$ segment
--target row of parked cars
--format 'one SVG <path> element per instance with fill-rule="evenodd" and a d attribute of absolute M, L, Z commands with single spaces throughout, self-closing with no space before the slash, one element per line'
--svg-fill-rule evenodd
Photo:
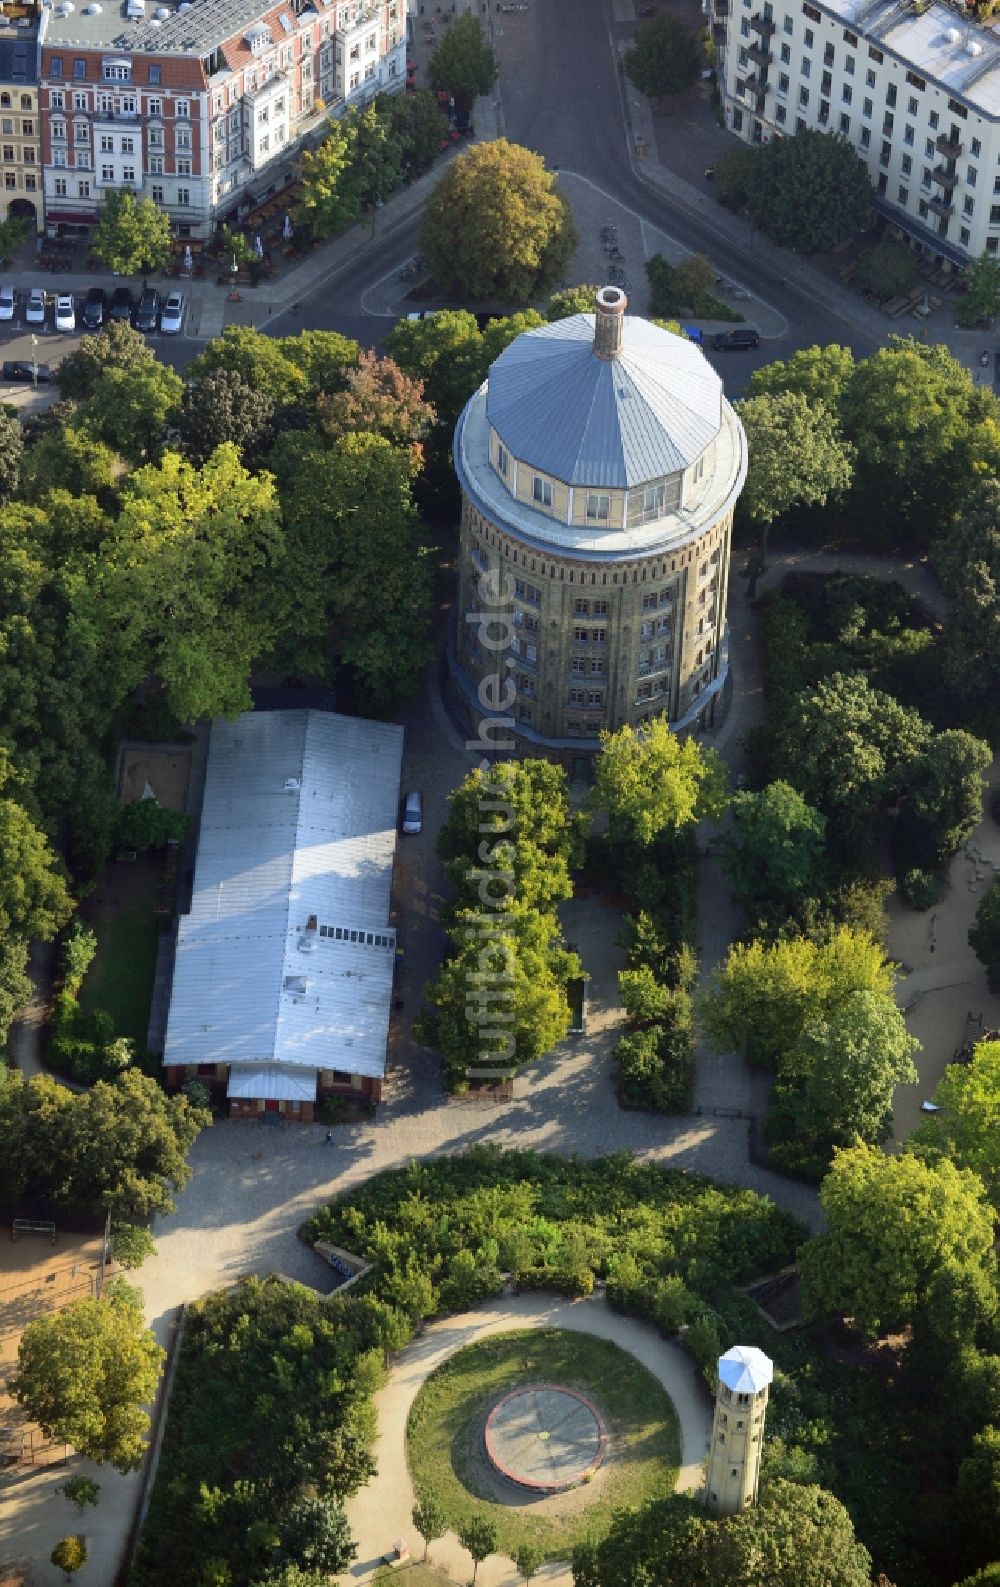
<path fill-rule="evenodd" d="M 164 302 L 157 288 L 147 286 L 138 297 L 126 286 L 119 286 L 109 295 L 102 287 L 91 287 L 82 301 L 79 311 L 79 321 L 86 331 L 96 331 L 112 321 L 130 324 L 138 331 L 145 333 L 179 334 L 184 324 L 186 305 L 183 293 L 171 290 Z M 25 326 L 45 326 L 49 301 L 54 304 L 54 324 L 56 332 L 71 332 L 77 329 L 78 313 L 76 300 L 71 293 L 48 294 L 40 287 L 31 288 L 26 296 L 12 285 L 0 285 L 0 323 L 14 321 L 21 305 Z"/>

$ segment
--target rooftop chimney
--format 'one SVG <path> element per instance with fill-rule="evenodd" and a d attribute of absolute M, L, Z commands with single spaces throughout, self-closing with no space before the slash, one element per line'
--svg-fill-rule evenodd
<path fill-rule="evenodd" d="M 606 360 L 617 358 L 621 354 L 623 322 L 628 300 L 625 293 L 617 287 L 605 286 L 598 290 L 595 300 L 595 326 L 593 350 L 597 357 Z"/>

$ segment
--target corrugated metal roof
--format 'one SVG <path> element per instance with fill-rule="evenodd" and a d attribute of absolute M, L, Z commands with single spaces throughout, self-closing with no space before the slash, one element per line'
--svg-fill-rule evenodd
<path fill-rule="evenodd" d="M 384 1073 L 396 934 L 388 927 L 403 735 L 401 728 L 325 712 L 250 712 L 234 722 L 216 722 L 212 729 L 191 913 L 180 922 L 163 1064 L 286 1064 L 378 1076 Z"/>
<path fill-rule="evenodd" d="M 317 1073 L 315 1069 L 296 1069 L 283 1065 L 262 1065 L 231 1068 L 227 1091 L 227 1097 L 252 1100 L 316 1101 Z"/>
<path fill-rule="evenodd" d="M 723 383 L 696 345 L 635 316 L 625 316 L 621 352 L 615 359 L 599 359 L 593 352 L 594 316 L 581 314 L 520 334 L 492 365 L 488 375 L 487 417 L 511 454 L 521 462 L 571 485 L 622 490 L 657 480 L 689 467 L 718 434 L 722 423 Z"/>

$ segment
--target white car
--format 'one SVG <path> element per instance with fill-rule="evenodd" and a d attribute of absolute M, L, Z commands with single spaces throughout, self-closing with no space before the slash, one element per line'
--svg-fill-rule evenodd
<path fill-rule="evenodd" d="M 162 334 L 179 334 L 182 329 L 185 316 L 185 299 L 182 293 L 173 290 L 168 296 L 165 304 L 162 309 L 160 319 L 160 330 Z"/>
<path fill-rule="evenodd" d="M 58 294 L 55 301 L 55 327 L 58 332 L 73 332 L 76 328 L 76 317 L 75 300 L 71 294 Z"/>
<path fill-rule="evenodd" d="M 25 323 L 31 325 L 45 325 L 46 301 L 43 289 L 37 288 L 32 288 L 29 293 L 24 315 Z"/>
<path fill-rule="evenodd" d="M 14 320 L 16 312 L 17 300 L 16 289 L 11 285 L 7 284 L 0 287 L 0 322 L 10 322 Z"/>

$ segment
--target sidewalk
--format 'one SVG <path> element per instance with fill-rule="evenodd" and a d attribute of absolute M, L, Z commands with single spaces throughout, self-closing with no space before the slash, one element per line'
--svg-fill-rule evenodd
<path fill-rule="evenodd" d="M 206 340 L 220 335 L 226 324 L 261 325 L 291 308 L 306 304 L 323 291 L 330 280 L 362 254 L 376 250 L 421 210 L 429 194 L 444 175 L 452 160 L 475 143 L 491 141 L 497 137 L 499 106 L 491 97 L 476 102 L 473 119 L 475 137 L 463 140 L 437 160 L 430 171 L 393 195 L 375 215 L 318 247 L 307 258 L 254 289 L 241 284 L 238 302 L 230 301 L 228 288 L 207 280 L 181 280 L 170 284 L 184 293 L 188 304 L 184 338 Z M 24 291 L 37 286 L 52 294 L 59 292 L 79 294 L 103 280 L 101 272 L 63 273 L 56 278 L 44 271 L 17 271 L 17 286 Z M 166 282 L 157 284 L 163 293 L 170 289 Z"/>

